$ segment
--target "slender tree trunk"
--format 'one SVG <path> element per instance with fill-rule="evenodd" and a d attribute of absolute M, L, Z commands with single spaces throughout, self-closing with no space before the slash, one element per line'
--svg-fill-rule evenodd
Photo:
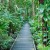
<path fill-rule="evenodd" d="M 32 15 L 35 16 L 35 9 L 34 4 L 34 0 L 32 0 Z"/>
<path fill-rule="evenodd" d="M 1 3 L 5 2 L 3 1 L 5 0 L 1 0 Z"/>
<path fill-rule="evenodd" d="M 47 30 L 47 22 L 44 21 L 44 18 L 42 18 L 42 23 L 43 23 L 42 25 L 43 37 L 43 43 L 46 47 L 47 44 L 47 40 L 48 36 L 49 35 L 45 36 L 44 35 L 48 34 Z"/>
<path fill-rule="evenodd" d="M 11 7 L 11 0 L 9 0 L 9 4 L 8 9 L 9 11 Z"/>

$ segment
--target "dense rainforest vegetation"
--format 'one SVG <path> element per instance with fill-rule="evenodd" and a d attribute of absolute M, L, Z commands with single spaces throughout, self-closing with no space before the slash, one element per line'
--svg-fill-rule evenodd
<path fill-rule="evenodd" d="M 21 29 L 23 25 L 26 21 L 29 22 L 30 26 L 31 34 L 32 32 L 32 37 L 35 43 L 36 49 L 39 50 L 50 50 L 50 0 L 0 0 L 0 50 L 9 50 L 13 43 L 15 39 L 19 33 L 19 32 Z"/>

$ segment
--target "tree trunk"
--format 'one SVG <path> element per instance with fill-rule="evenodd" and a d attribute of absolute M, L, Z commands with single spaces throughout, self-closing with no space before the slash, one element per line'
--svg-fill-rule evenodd
<path fill-rule="evenodd" d="M 3 1 L 5 0 L 1 0 L 1 3 L 5 2 Z"/>
<path fill-rule="evenodd" d="M 34 4 L 34 0 L 32 0 L 32 15 L 35 16 L 35 11 Z"/>

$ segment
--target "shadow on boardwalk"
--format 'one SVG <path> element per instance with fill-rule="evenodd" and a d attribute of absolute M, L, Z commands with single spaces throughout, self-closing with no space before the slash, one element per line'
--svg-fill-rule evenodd
<path fill-rule="evenodd" d="M 28 23 L 25 23 L 21 31 L 20 30 L 20 35 L 19 33 L 18 40 L 17 38 L 14 44 L 10 50 L 36 50 L 33 44 L 33 41 L 32 36 L 30 31 L 30 27 Z"/>

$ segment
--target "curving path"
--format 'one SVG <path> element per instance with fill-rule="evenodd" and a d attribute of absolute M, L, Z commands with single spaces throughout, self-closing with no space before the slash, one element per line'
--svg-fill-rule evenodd
<path fill-rule="evenodd" d="M 11 48 L 10 50 L 36 50 L 35 47 L 35 45 L 33 45 L 33 41 L 32 36 L 30 31 L 30 27 L 28 23 L 24 24 L 24 25 L 21 31 L 20 32 L 20 33 L 14 44 Z"/>

